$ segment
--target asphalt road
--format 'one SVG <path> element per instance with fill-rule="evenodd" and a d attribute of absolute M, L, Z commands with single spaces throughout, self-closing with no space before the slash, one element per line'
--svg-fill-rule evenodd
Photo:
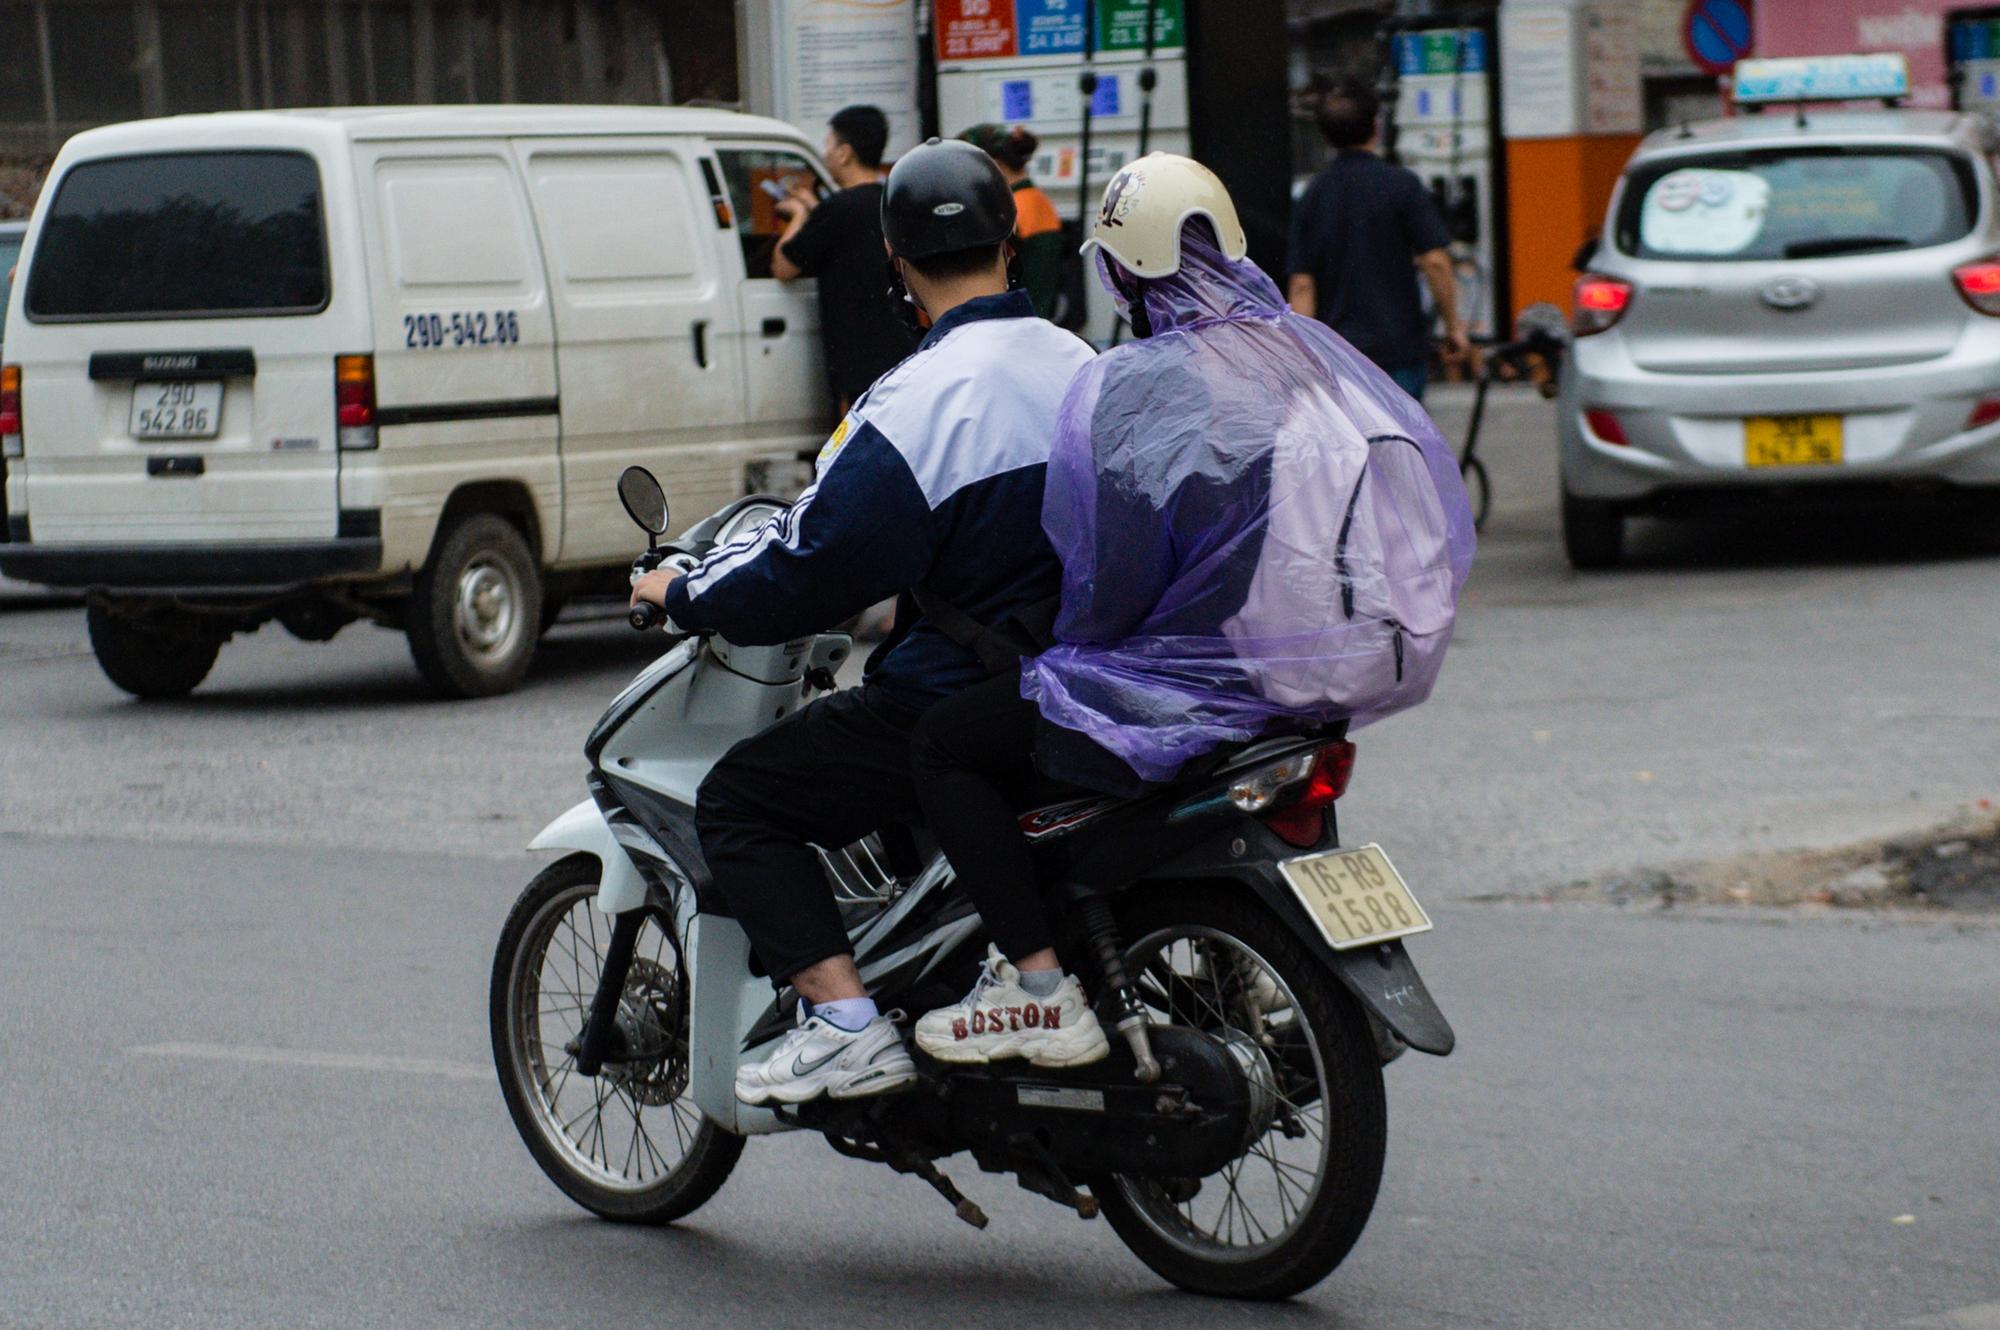
<path fill-rule="evenodd" d="M 211 682 L 186 703 L 132 705 L 96 673 L 74 608 L 0 609 L 0 1109 L 0 1326 L 730 1324 L 936 1324 L 943 1320 L 1378 1327 L 2000 1327 L 2000 930 L 1776 914 L 1666 914 L 1477 903 L 1606 869 L 1908 828 L 2000 791 L 1992 543 L 1920 520 L 1643 529 L 1635 569 L 1579 580 L 1554 546 L 1547 406 L 1510 398 L 1485 441 L 1500 497 L 1444 681 L 1429 706 L 1365 732 L 1345 832 L 1389 846 L 1440 925 L 1412 949 L 1461 1038 L 1451 1059 L 1406 1058 L 1390 1070 L 1391 1155 L 1374 1222 L 1346 1266 L 1294 1306 L 1238 1308 L 1168 1293 L 1111 1235 L 964 1166 L 950 1170 L 995 1219 L 984 1235 L 961 1227 L 924 1187 L 797 1137 L 756 1141 L 721 1196 L 678 1230 L 628 1232 L 587 1219 L 545 1183 L 517 1141 L 491 1080 L 484 1034 L 485 967 L 506 906 L 533 866 L 515 847 L 579 794 L 581 734 L 650 648 L 614 623 L 559 627 L 527 688 L 510 699 L 447 706 L 424 701 L 397 638 L 358 627 L 319 647 L 267 632 L 231 645 Z"/>

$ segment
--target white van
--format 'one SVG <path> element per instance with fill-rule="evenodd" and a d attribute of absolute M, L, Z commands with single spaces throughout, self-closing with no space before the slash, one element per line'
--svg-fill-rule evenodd
<path fill-rule="evenodd" d="M 790 482 L 833 420 L 820 359 L 815 285 L 772 280 L 773 187 L 792 177 L 826 180 L 810 143 L 789 125 L 732 113 L 678 108 L 462 107 L 214 114 L 131 123 L 78 134 L 61 150 L 28 230 L 25 263 L 6 310 L 0 420 L 8 464 L 0 574 L 88 592 L 90 640 L 110 679 L 144 698 L 186 694 L 206 676 L 223 641 L 275 618 L 302 640 L 324 640 L 357 618 L 404 630 L 423 677 L 447 696 L 503 693 L 523 678 L 539 635 L 572 593 L 621 588 L 634 537 L 613 490 L 622 467 L 643 462 L 663 478 L 677 512 L 702 514 L 741 494 Z"/>

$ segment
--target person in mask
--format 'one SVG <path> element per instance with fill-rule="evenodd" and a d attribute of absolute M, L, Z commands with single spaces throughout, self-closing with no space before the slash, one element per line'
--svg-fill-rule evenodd
<path fill-rule="evenodd" d="M 913 731 L 913 771 L 930 828 L 1004 950 L 1046 943 L 1047 925 L 1016 806 L 1038 777 L 1124 797 L 1198 771 L 1212 756 L 1271 732 L 1309 732 L 1343 719 L 1359 724 L 1423 701 L 1437 676 L 1473 550 L 1470 511 L 1452 450 L 1428 417 L 1389 377 L 1323 324 L 1292 311 L 1269 278 L 1246 258 L 1246 238 L 1226 189 L 1210 170 L 1187 158 L 1156 152 L 1126 167 L 1110 181 L 1086 248 L 1137 337 L 1084 365 L 1066 392 L 1048 465 L 1041 521 L 1064 567 L 1059 611 L 1048 640 L 1025 647 L 1024 661 L 930 710 Z M 971 1029 L 959 1008 L 943 1008 L 917 1023 L 918 1047 L 943 1060 L 970 1062 L 1014 1055 L 1015 1032 Z"/>

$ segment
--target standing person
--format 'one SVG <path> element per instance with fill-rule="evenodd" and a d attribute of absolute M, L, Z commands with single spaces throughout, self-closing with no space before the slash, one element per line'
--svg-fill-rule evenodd
<path fill-rule="evenodd" d="M 710 771 L 696 793 L 696 833 L 716 891 L 740 922 L 774 984 L 791 983 L 803 1001 L 798 1025 L 765 1060 L 739 1069 L 735 1093 L 747 1104 L 865 1096 L 909 1086 L 917 1072 L 892 1019 L 869 998 L 815 847 L 838 848 L 917 813 L 909 734 L 926 710 L 987 676 L 979 656 L 933 623 L 929 607 L 944 602 L 988 624 L 1005 625 L 1054 597 L 1062 572 L 1041 523 L 1043 478 L 1064 390 L 1093 353 L 1078 337 L 1036 318 L 1026 294 L 1008 290 L 1004 246 L 1016 220 L 1013 199 L 991 160 L 968 144 L 933 140 L 902 157 L 887 180 L 881 221 L 903 282 L 933 323 L 921 346 L 863 394 L 820 453 L 815 483 L 784 513 L 753 534 L 717 550 L 684 577 L 657 570 L 635 583 L 632 600 L 659 604 L 679 631 L 712 630 L 745 645 L 778 643 L 817 632 L 888 596 L 907 592 L 894 635 L 870 657 L 862 686 L 828 694 L 735 746 Z M 1104 1043 L 1077 982 L 1053 971 L 1040 1003 L 1076 1046 Z"/>
<path fill-rule="evenodd" d="M 802 180 L 776 208 L 787 222 L 772 255 L 772 275 L 783 282 L 816 276 L 819 283 L 820 330 L 829 385 L 843 415 L 879 376 L 914 351 L 918 338 L 892 292 L 881 221 L 884 173 L 882 162 L 888 139 L 888 120 L 878 107 L 857 104 L 840 110 L 830 120 L 822 153 L 839 189 L 823 200 Z"/>
<path fill-rule="evenodd" d="M 1414 173 L 1376 156 L 1379 100 L 1370 86 L 1350 79 L 1327 95 L 1318 113 L 1319 126 L 1336 155 L 1313 179 L 1293 210 L 1288 259 L 1288 302 L 1293 310 L 1325 323 L 1385 371 L 1410 396 L 1422 400 L 1431 344 L 1417 288 L 1416 272 L 1421 272 L 1443 322 L 1447 356 L 1456 360 L 1469 354 L 1470 342 L 1458 306 L 1447 229 L 1434 201 Z"/>
<path fill-rule="evenodd" d="M 1060 286 L 1063 255 L 1062 222 L 1054 204 L 1030 179 L 1025 169 L 1039 146 L 1038 138 L 1023 127 L 984 123 L 966 130 L 960 137 L 985 152 L 995 161 L 1015 197 L 1017 212 L 1015 241 L 1022 287 L 1029 293 L 1039 317 L 1052 318 Z"/>

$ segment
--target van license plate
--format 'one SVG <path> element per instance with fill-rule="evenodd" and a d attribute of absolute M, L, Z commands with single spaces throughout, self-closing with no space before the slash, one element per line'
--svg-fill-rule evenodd
<path fill-rule="evenodd" d="M 1837 465 L 1843 461 L 1843 418 L 1838 415 L 1786 415 L 1748 418 L 1744 422 L 1746 467 L 1754 468 L 1780 466 Z"/>
<path fill-rule="evenodd" d="M 182 381 L 135 382 L 129 429 L 134 438 L 145 440 L 214 438 L 219 434 L 223 387 L 220 381 Z"/>
<path fill-rule="evenodd" d="M 1325 852 L 1279 862 L 1278 868 L 1319 927 L 1329 945 L 1336 950 L 1356 948 L 1432 930 L 1432 923 L 1379 845 L 1371 844 L 1356 849 Z"/>

